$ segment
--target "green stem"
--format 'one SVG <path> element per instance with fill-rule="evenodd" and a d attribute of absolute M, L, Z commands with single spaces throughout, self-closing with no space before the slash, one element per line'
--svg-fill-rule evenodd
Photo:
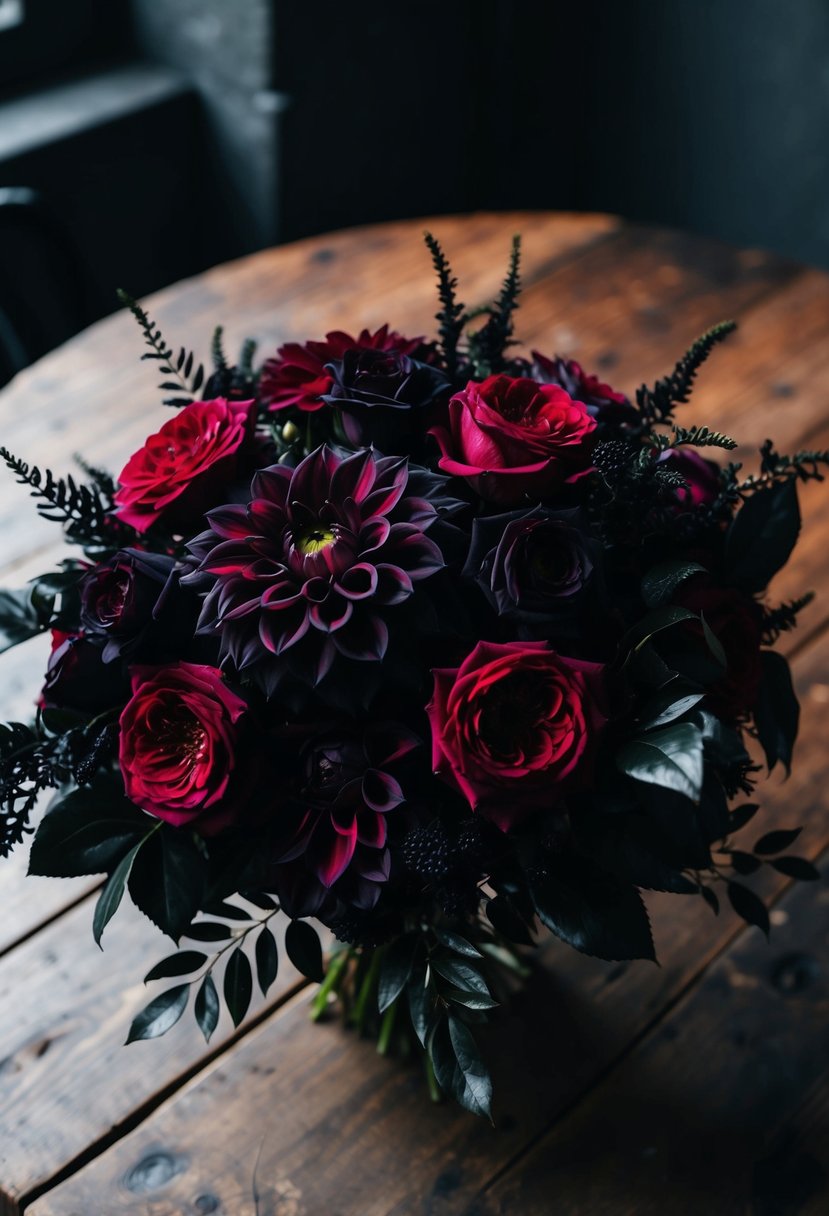
<path fill-rule="evenodd" d="M 368 1014 L 370 998 L 375 991 L 380 967 L 381 950 L 375 950 L 372 954 L 371 962 L 362 984 L 354 1006 L 353 1020 L 360 1034 L 364 1032 L 366 1019 Z"/>
<path fill-rule="evenodd" d="M 344 950 L 331 960 L 324 978 L 311 1004 L 309 1015 L 312 1021 L 318 1021 L 327 1007 L 329 994 L 335 991 L 340 980 L 349 958 L 350 950 Z"/>
<path fill-rule="evenodd" d="M 380 1032 L 378 1039 L 377 1048 L 378 1053 L 385 1056 L 388 1052 L 396 1018 L 399 1001 L 395 1000 L 386 1010 L 382 1017 Z"/>
<path fill-rule="evenodd" d="M 430 1057 L 427 1051 L 424 1055 L 424 1063 L 427 1083 L 431 1100 L 435 1103 L 441 1103 L 443 1100 L 443 1095 L 436 1078 L 433 1065 Z"/>

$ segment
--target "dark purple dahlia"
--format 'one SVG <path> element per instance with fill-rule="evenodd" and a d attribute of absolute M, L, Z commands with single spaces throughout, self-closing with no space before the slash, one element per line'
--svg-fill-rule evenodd
<path fill-rule="evenodd" d="M 256 473 L 247 505 L 226 505 L 207 513 L 210 529 L 191 542 L 190 550 L 199 567 L 183 582 L 209 586 L 199 622 L 199 632 L 219 637 L 222 659 L 229 659 L 240 673 L 249 673 L 271 697 L 286 678 L 316 687 L 344 660 L 375 663 L 383 659 L 388 645 L 387 615 L 414 594 L 414 584 L 435 574 L 445 564 L 439 547 L 424 534 L 438 518 L 436 507 L 423 496 L 410 494 L 407 460 L 381 456 L 371 449 L 344 456 L 323 445 L 304 459 L 294 471 L 278 464 Z"/>
<path fill-rule="evenodd" d="M 326 890 L 334 889 L 339 900 L 357 907 L 372 908 L 390 872 L 387 817 L 404 803 L 404 794 L 398 779 L 388 771 L 417 747 L 419 740 L 405 727 L 392 723 L 382 728 L 370 727 L 363 731 L 332 729 L 306 743 L 300 757 L 301 774 L 297 816 L 291 840 L 280 860 L 285 863 L 301 860 L 306 870 Z"/>

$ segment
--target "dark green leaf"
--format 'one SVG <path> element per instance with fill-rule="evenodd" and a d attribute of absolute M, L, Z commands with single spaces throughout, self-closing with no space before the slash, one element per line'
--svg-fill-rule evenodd
<path fill-rule="evenodd" d="M 820 872 L 811 862 L 804 858 L 793 856 L 785 856 L 776 858 L 770 862 L 774 869 L 788 877 L 801 881 L 816 881 L 820 879 Z"/>
<path fill-rule="evenodd" d="M 730 851 L 730 859 L 731 865 L 735 872 L 741 875 L 749 875 L 757 871 L 763 863 L 759 859 L 748 853 L 736 850 Z"/>
<path fill-rule="evenodd" d="M 729 899 L 736 913 L 749 924 L 759 927 L 768 939 L 770 930 L 769 915 L 763 901 L 749 888 L 729 880 L 727 887 Z"/>
<path fill-rule="evenodd" d="M 729 814 L 729 831 L 738 831 L 746 825 L 752 819 L 759 809 L 759 804 L 752 804 L 748 803 L 734 808 Z"/>
<path fill-rule="evenodd" d="M 651 611 L 626 634 L 621 643 L 621 649 L 623 653 L 627 650 L 639 650 L 647 640 L 657 633 L 688 620 L 697 619 L 696 614 L 685 608 L 672 605 L 664 605 Z"/>
<path fill-rule="evenodd" d="M 408 1005 L 413 1028 L 422 1046 L 425 1046 L 430 1014 L 430 996 L 425 980 L 425 970 L 421 969 L 411 975 L 407 988 Z"/>
<path fill-rule="evenodd" d="M 791 846 L 801 833 L 802 827 L 794 829 L 780 829 L 771 831 L 765 834 L 755 843 L 754 850 L 759 855 L 766 856 L 782 852 Z"/>
<path fill-rule="evenodd" d="M 249 1008 L 253 991 L 253 981 L 251 965 L 241 945 L 231 953 L 225 973 L 223 988 L 225 1002 L 235 1027 L 242 1022 Z"/>
<path fill-rule="evenodd" d="M 512 942 L 531 946 L 535 944 L 528 926 L 515 908 L 510 899 L 505 894 L 499 894 L 486 903 L 486 915 L 492 925 L 498 933 Z"/>
<path fill-rule="evenodd" d="M 470 1030 L 460 1019 L 451 1014 L 448 1019 L 450 1040 L 464 1084 L 460 1093 L 456 1088 L 456 1095 L 462 1106 L 473 1113 L 491 1118 L 492 1085 L 488 1070 L 484 1064 Z"/>
<path fill-rule="evenodd" d="M 719 639 L 713 631 L 705 618 L 704 613 L 700 613 L 700 617 L 704 636 L 707 645 L 716 663 L 723 671 L 727 670 L 728 665 L 726 653 Z"/>
<path fill-rule="evenodd" d="M 226 901 L 219 901 L 210 903 L 202 909 L 208 915 L 236 921 L 251 921 L 252 917 L 248 912 Z"/>
<path fill-rule="evenodd" d="M 453 957 L 445 958 L 436 955 L 431 960 L 432 969 L 445 978 L 455 987 L 463 991 L 486 996 L 490 995 L 485 979 L 475 966 Z"/>
<path fill-rule="evenodd" d="M 287 927 L 285 939 L 286 951 L 291 962 L 299 972 L 314 982 L 322 982 L 324 974 L 321 945 L 317 934 L 309 923 L 299 920 L 292 920 Z"/>
<path fill-rule="evenodd" d="M 94 786 L 73 791 L 51 808 L 38 827 L 30 854 L 29 874 L 50 877 L 71 877 L 108 872 L 139 839 L 143 838 L 153 821 L 125 799 L 114 782 L 101 778 Z"/>
<path fill-rule="evenodd" d="M 163 978 L 169 978 L 189 974 L 199 969 L 207 961 L 207 957 L 204 953 L 193 951 L 182 951 L 163 960 L 154 966 L 147 974 L 144 981 L 146 983 Z"/>
<path fill-rule="evenodd" d="M 187 927 L 181 936 L 195 940 L 215 942 L 228 940 L 232 935 L 231 927 L 217 922 L 209 921 L 200 921 Z"/>
<path fill-rule="evenodd" d="M 780 759 L 788 773 L 791 769 L 792 755 L 800 721 L 800 710 L 794 690 L 789 665 L 782 655 L 773 650 L 763 650 L 760 656 L 763 671 L 758 701 L 754 708 L 754 722 L 770 771 Z"/>
<path fill-rule="evenodd" d="M 100 946 L 102 935 L 105 928 L 115 914 L 122 900 L 130 874 L 139 851 L 145 841 L 141 840 L 129 850 L 109 877 L 97 900 L 93 918 L 93 934 L 95 942 Z"/>
<path fill-rule="evenodd" d="M 554 933 L 574 948 L 584 953 L 611 961 L 618 961 L 638 958 L 655 959 L 654 950 L 648 917 L 637 889 L 595 869 L 585 859 L 573 858 L 552 873 L 531 883 L 531 893 L 539 918 Z"/>
<path fill-rule="evenodd" d="M 705 694 L 680 680 L 675 680 L 659 691 L 647 704 L 642 713 L 642 724 L 648 730 L 671 723 L 696 706 L 702 699 Z"/>
<path fill-rule="evenodd" d="M 399 996 L 407 984 L 410 977 L 418 944 L 418 937 L 414 934 L 407 934 L 391 943 L 384 952 L 381 960 L 378 984 L 378 1009 L 381 1014 L 385 1012 Z"/>
<path fill-rule="evenodd" d="M 750 592 L 762 592 L 773 576 L 786 564 L 797 540 L 800 528 L 800 515 L 795 480 L 787 480 L 755 492 L 745 501 L 733 520 L 727 535 L 725 561 L 730 579 Z"/>
<path fill-rule="evenodd" d="M 637 780 L 677 791 L 694 801 L 699 801 L 703 780 L 703 738 L 699 728 L 690 723 L 675 723 L 669 726 L 623 745 L 616 756 L 617 764 L 622 772 Z"/>
<path fill-rule="evenodd" d="M 263 925 L 256 942 L 255 954 L 258 982 L 263 995 L 266 996 L 278 973 L 278 949 L 275 937 L 267 925 Z"/>
<path fill-rule="evenodd" d="M 471 1010 L 487 1010 L 497 1007 L 499 1003 L 490 996 L 466 991 L 451 987 L 445 987 L 441 993 L 442 997 Z"/>
<path fill-rule="evenodd" d="M 150 1039 L 162 1036 L 176 1024 L 181 1017 L 187 1004 L 190 985 L 184 984 L 175 987 L 157 996 L 137 1015 L 132 1024 L 126 1042 L 131 1043 L 135 1041 Z"/>
<path fill-rule="evenodd" d="M 138 908 L 166 934 L 176 941 L 183 935 L 201 905 L 204 888 L 205 861 L 187 829 L 171 827 L 165 824 L 159 831 L 155 832 L 137 858 L 129 882 L 130 893 Z"/>
<path fill-rule="evenodd" d="M 278 906 L 275 900 L 271 896 L 259 891 L 250 891 L 246 890 L 239 893 L 244 899 L 253 904 L 258 908 L 264 911 L 271 911 L 276 910 Z"/>
<path fill-rule="evenodd" d="M 437 938 L 441 943 L 455 953 L 463 956 L 480 958 L 482 956 L 479 950 L 465 938 L 459 934 L 437 927 L 433 930 Z"/>
<path fill-rule="evenodd" d="M 655 607 L 666 603 L 670 600 L 678 586 L 689 577 L 696 573 L 705 572 L 705 567 L 696 562 L 681 559 L 670 559 L 655 566 L 648 571 L 642 581 L 642 595 L 647 607 Z"/>
<path fill-rule="evenodd" d="M 30 586 L 21 590 L 0 590 L 0 653 L 9 649 L 41 632 L 47 627 L 53 608 L 53 598 Z"/>
<path fill-rule="evenodd" d="M 212 977 L 209 972 L 204 978 L 196 997 L 194 1010 L 196 1021 L 204 1036 L 205 1040 L 209 1043 L 218 1023 L 220 1011 L 220 1004 L 218 994 Z"/>

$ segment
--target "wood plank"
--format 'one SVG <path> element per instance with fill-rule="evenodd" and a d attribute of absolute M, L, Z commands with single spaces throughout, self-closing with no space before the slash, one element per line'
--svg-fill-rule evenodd
<path fill-rule="evenodd" d="M 638 1216 L 698 1216 L 731 1216 L 743 1212 L 798 1212 L 806 1199 L 823 1213 L 829 1210 L 829 1138 L 809 1135 L 826 1126 L 826 1099 L 829 1088 L 829 888 L 818 892 L 800 887 L 780 902 L 771 950 L 757 932 L 747 934 L 711 968 L 705 979 L 617 1071 L 471 1208 L 477 1216 L 548 1216 L 553 1183 L 556 1216 L 609 1216 L 620 1211 L 635 1211 Z M 823 866 L 824 881 L 829 874 L 829 858 Z"/>
<path fill-rule="evenodd" d="M 661 966 L 602 964 L 549 939 L 534 979 L 503 1020 L 492 1040 L 498 1131 L 449 1105 L 433 1109 L 414 1071 L 378 1057 L 369 1042 L 360 1042 L 337 1024 L 310 1025 L 304 1001 L 295 1002 L 250 1035 L 230 1053 L 133 1131 L 68 1181 L 43 1196 L 31 1209 L 32 1216 L 80 1216 L 98 1195 L 106 1195 L 110 1216 L 139 1210 L 188 1211 L 198 1195 L 211 1196 L 216 1210 L 253 1216 L 252 1183 L 258 1159 L 258 1187 L 266 1205 L 291 1190 L 301 1214 L 328 1211 L 335 1195 L 339 1216 L 410 1216 L 427 1210 L 444 1216 L 465 1212 L 482 1187 L 647 1031 L 648 1025 L 692 984 L 698 972 L 739 936 L 741 925 L 727 909 L 715 921 L 700 899 L 663 896 L 649 899 Z M 829 763 L 820 711 L 829 695 L 829 640 L 826 636 L 796 662 L 798 686 L 805 710 L 800 762 L 789 781 L 771 780 L 752 839 L 768 826 L 806 825 L 797 851 L 816 858 L 829 846 L 829 809 L 825 797 Z M 784 889 L 786 881 L 770 871 L 757 886 L 768 898 Z"/>
<path fill-rule="evenodd" d="M 103 953 L 96 950 L 91 934 L 93 902 L 88 899 L 0 959 L 0 1201 L 0 1214 L 16 1213 L 18 1200 L 84 1154 L 86 1148 L 104 1136 L 114 1135 L 237 1037 L 225 1013 L 208 1049 L 189 1009 L 177 1026 L 162 1039 L 123 1045 L 132 1019 L 155 993 L 173 985 L 171 980 L 150 989 L 141 983 L 144 973 L 174 948 L 134 907 L 123 909 L 105 933 Z M 273 1009 L 302 982 L 283 950 L 284 918 L 276 917 L 273 926 L 281 946 L 279 976 L 266 1001 L 256 993 L 246 1031 L 265 1009 Z"/>

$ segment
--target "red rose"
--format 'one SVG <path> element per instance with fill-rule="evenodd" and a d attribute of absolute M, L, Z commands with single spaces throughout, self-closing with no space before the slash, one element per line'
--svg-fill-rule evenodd
<path fill-rule="evenodd" d="M 373 333 L 364 328 L 356 338 L 340 331 L 329 332 L 322 342 L 289 343 L 280 347 L 274 357 L 266 361 L 263 367 L 259 387 L 260 398 L 273 412 L 293 406 L 308 413 L 324 407 L 323 396 L 331 390 L 334 380 L 326 365 L 343 359 L 347 352 L 362 350 L 394 351 L 398 355 L 409 356 L 416 355 L 428 363 L 427 352 L 422 338 L 408 339 L 384 326 Z"/>
<path fill-rule="evenodd" d="M 702 574 L 688 580 L 677 595 L 677 603 L 691 611 L 703 614 L 706 622 L 723 647 L 727 666 L 724 676 L 707 690 L 713 710 L 725 718 L 735 718 L 751 710 L 758 699 L 761 677 L 762 612 L 755 601 L 735 588 L 716 586 Z M 685 628 L 703 641 L 702 622 L 687 621 Z"/>
<path fill-rule="evenodd" d="M 131 457 L 119 477 L 120 487 L 115 496 L 120 518 L 139 531 L 145 531 L 159 518 L 172 528 L 191 524 L 212 505 L 237 472 L 240 449 L 252 433 L 255 417 L 255 401 L 239 402 L 218 398 L 212 401 L 196 402 L 183 408 L 155 434 L 149 437 L 143 447 Z"/>
<path fill-rule="evenodd" d="M 496 503 L 513 504 L 548 494 L 586 470 L 591 465 L 591 435 L 597 425 L 584 404 L 573 400 L 562 388 L 528 379 L 494 375 L 480 383 L 472 382 L 449 403 L 449 429 L 437 428 L 433 431 L 442 452 L 439 467 L 449 474 L 466 478 L 481 496 Z"/>
<path fill-rule="evenodd" d="M 434 697 L 427 708 L 432 730 L 434 771 L 465 796 L 473 809 L 506 830 L 534 810 L 552 807 L 563 783 L 582 776 L 605 717 L 600 707 L 603 698 L 601 665 L 559 656 L 544 642 L 517 642 L 502 644 L 479 642 L 458 669 L 434 670 Z"/>
<path fill-rule="evenodd" d="M 239 808 L 232 793 L 240 719 L 248 706 L 227 687 L 218 668 L 182 662 L 163 667 L 133 667 L 131 673 L 133 695 L 120 716 L 120 760 L 127 796 L 145 811 L 176 826 L 192 823 L 203 834 L 212 834 L 234 822 Z"/>

